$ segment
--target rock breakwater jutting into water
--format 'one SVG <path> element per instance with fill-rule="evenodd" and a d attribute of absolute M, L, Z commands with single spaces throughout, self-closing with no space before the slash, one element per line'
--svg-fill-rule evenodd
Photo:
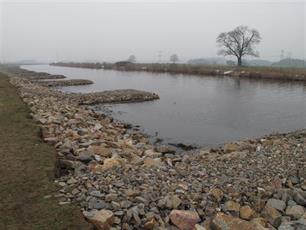
<path fill-rule="evenodd" d="M 84 95 L 64 93 L 32 81 L 37 75 L 37 79 L 53 79 L 52 75 L 41 74 L 10 67 L 6 71 L 11 77 L 11 83 L 17 87 L 24 102 L 28 104 L 34 118 L 39 123 L 43 140 L 56 148 L 58 156 L 56 173 L 59 177 L 55 182 L 59 185 L 58 198 L 60 204 L 77 203 L 88 221 L 94 224 L 97 229 L 176 229 L 187 230 L 198 229 L 259 229 L 306 229 L 306 131 L 302 130 L 286 134 L 273 134 L 265 137 L 226 144 L 220 149 L 199 149 L 189 153 L 176 154 L 172 147 L 151 145 L 145 135 L 138 131 L 127 132 L 126 125 L 111 118 L 93 111 L 87 104 L 110 102 L 151 100 L 159 97 L 154 94 L 130 90 L 114 91 Z"/>
<path fill-rule="evenodd" d="M 93 82 L 89 80 L 75 79 L 71 79 L 69 80 L 57 80 L 49 81 L 51 80 L 46 81 L 42 81 L 32 80 L 34 81 L 38 84 L 45 86 L 52 87 L 68 86 L 85 85 L 93 84 Z"/>

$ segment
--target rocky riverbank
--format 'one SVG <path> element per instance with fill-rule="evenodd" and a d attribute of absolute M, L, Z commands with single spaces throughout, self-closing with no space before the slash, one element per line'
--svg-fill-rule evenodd
<path fill-rule="evenodd" d="M 55 181 L 59 187 L 58 198 L 61 205 L 75 203 L 80 206 L 85 217 L 99 229 L 170 229 L 193 230 L 210 229 L 214 230 L 257 229 L 306 229 L 306 131 L 302 130 L 286 134 L 275 134 L 257 139 L 239 141 L 227 144 L 217 149 L 203 149 L 187 153 L 178 153 L 170 146 L 152 146 L 140 131 L 128 132 L 125 124 L 115 121 L 111 117 L 99 114 L 80 102 L 80 98 L 73 94 L 66 94 L 20 78 L 24 75 L 19 73 L 18 77 L 11 77 L 11 83 L 17 87 L 21 97 L 31 110 L 33 118 L 39 123 L 43 140 L 56 148 L 58 157 L 56 173 L 60 177 Z"/>

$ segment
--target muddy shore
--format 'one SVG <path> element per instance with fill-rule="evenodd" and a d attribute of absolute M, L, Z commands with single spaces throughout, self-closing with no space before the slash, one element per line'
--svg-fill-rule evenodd
<path fill-rule="evenodd" d="M 77 203 L 81 209 L 85 217 L 99 229 L 209 229 L 306 229 L 306 131 L 302 130 L 286 134 L 274 134 L 259 138 L 228 143 L 218 149 L 200 149 L 191 153 L 176 153 L 172 146 L 155 146 L 150 144 L 146 136 L 140 132 L 127 132 L 126 125 L 94 111 L 77 94 L 67 94 L 31 81 L 37 77 L 47 79 L 48 75 L 14 68 L 3 69 L 11 76 L 11 82 L 18 90 L 20 96 L 32 111 L 32 116 L 40 126 L 43 140 L 56 148 L 58 157 L 56 173 L 59 178 L 55 181 L 59 187 L 58 198 L 60 204 Z M 122 91 L 119 98 L 131 98 Z M 99 104 L 104 100 L 94 102 Z"/>

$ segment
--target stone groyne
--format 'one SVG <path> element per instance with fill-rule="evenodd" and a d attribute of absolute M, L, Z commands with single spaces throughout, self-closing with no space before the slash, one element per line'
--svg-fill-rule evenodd
<path fill-rule="evenodd" d="M 34 81 L 38 84 L 45 86 L 52 87 L 60 87 L 71 86 L 88 85 L 93 84 L 93 81 L 89 80 L 79 79 L 71 79 L 67 80 L 43 80 L 45 81 L 37 80 L 32 80 Z"/>

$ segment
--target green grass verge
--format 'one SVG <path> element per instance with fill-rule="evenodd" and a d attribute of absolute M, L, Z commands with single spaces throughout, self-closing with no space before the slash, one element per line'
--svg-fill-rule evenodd
<path fill-rule="evenodd" d="M 6 230 L 49 229 L 93 229 L 83 218 L 78 207 L 71 205 L 60 206 L 55 198 L 44 199 L 44 196 L 55 194 L 57 189 L 53 181 L 53 174 L 55 158 L 55 152 L 54 148 L 42 142 L 39 137 L 39 128 L 35 122 L 29 117 L 29 111 L 26 106 L 19 97 L 14 87 L 10 85 L 8 77 L 0 73 L 0 229 Z"/>

